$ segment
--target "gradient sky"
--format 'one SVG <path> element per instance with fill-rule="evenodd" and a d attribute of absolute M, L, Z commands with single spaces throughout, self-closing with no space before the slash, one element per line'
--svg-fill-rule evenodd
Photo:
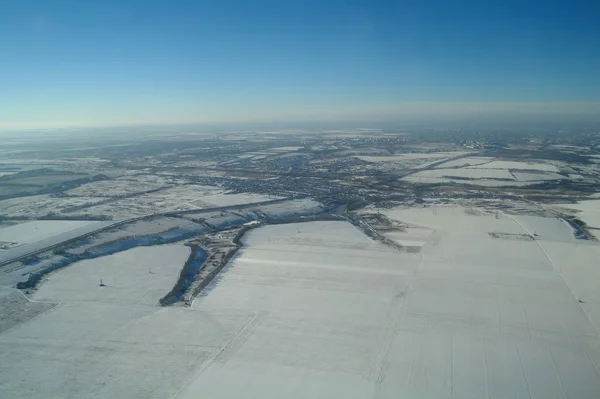
<path fill-rule="evenodd" d="M 342 120 L 360 117 L 389 118 L 434 108 L 451 112 L 489 107 L 567 109 L 600 104 L 600 1 L 506 0 L 444 0 L 396 1 L 280 0 L 276 1 L 244 0 L 136 0 L 59 1 L 0 0 L 0 128 L 92 125 L 299 120 Z"/>

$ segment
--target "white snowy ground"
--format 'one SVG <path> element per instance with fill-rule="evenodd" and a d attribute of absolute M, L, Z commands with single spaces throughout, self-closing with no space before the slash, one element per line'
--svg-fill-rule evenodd
<path fill-rule="evenodd" d="M 112 255 L 78 262 L 57 273 L 51 274 L 36 293 L 34 299 L 39 301 L 58 302 L 101 302 L 131 304 L 143 304 L 154 305 L 174 287 L 180 272 L 190 254 L 190 248 L 182 245 L 164 245 L 151 247 L 139 247 Z M 105 285 L 100 287 L 100 280 Z"/>
<path fill-rule="evenodd" d="M 435 169 L 426 170 L 412 174 L 403 178 L 403 180 L 422 184 L 453 183 L 475 185 L 489 187 L 514 186 L 522 186 L 539 183 L 550 180 L 565 179 L 565 176 L 558 174 L 559 170 L 556 165 L 538 162 L 499 161 L 492 158 L 480 157 L 465 157 L 438 165 Z M 474 180 L 464 181 L 465 178 Z"/>
<path fill-rule="evenodd" d="M 253 203 L 282 198 L 280 197 L 246 193 L 227 193 L 223 190 L 213 186 L 205 186 L 185 185 L 145 194 L 135 197 L 121 199 L 107 203 L 90 207 L 69 213 L 75 215 L 108 216 L 116 220 L 124 220 L 130 218 L 153 214 L 159 212 L 168 212 L 209 208 Z"/>
<path fill-rule="evenodd" d="M 444 177 L 438 177 L 422 176 L 417 173 L 417 174 L 410 175 L 402 178 L 402 180 L 414 183 L 427 184 L 439 184 L 443 183 L 466 184 L 476 186 L 488 187 L 519 186 L 523 186 L 535 184 L 531 182 L 523 182 L 503 180 L 483 179 L 468 180 L 460 179 L 455 179 Z"/>
<path fill-rule="evenodd" d="M 14 243 L 14 246 L 6 250 L 0 251 L 0 262 L 7 262 L 11 260 L 38 250 L 46 248 L 92 232 L 108 226 L 114 222 L 84 221 L 32 221 L 14 225 L 8 227 L 0 228 L 0 242 Z"/>
<path fill-rule="evenodd" d="M 472 168 L 493 169 L 505 169 L 528 170 L 537 171 L 554 172 L 558 172 L 558 167 L 552 164 L 539 162 L 535 162 L 527 163 L 529 162 L 511 161 L 498 161 L 496 160 L 489 163 L 472 166 Z"/>
<path fill-rule="evenodd" d="M 29 219 L 46 216 L 52 213 L 64 213 L 65 210 L 75 206 L 80 206 L 91 205 L 106 200 L 106 198 L 98 197 L 53 197 L 49 194 L 45 195 L 38 195 L 26 197 L 20 197 L 0 201 L 0 215 L 18 217 L 29 218 Z"/>
<path fill-rule="evenodd" d="M 0 241 L 8 241 L 22 244 L 35 242 L 55 235 L 63 233 L 82 227 L 91 225 L 98 222 L 82 221 L 31 221 L 3 228 L 0 228 Z"/>
<path fill-rule="evenodd" d="M 423 177 L 454 178 L 452 177 L 475 179 L 503 179 L 514 180 L 513 175 L 508 170 L 502 169 L 479 169 L 458 168 L 454 169 L 434 169 L 422 171 L 415 174 L 412 176 Z"/>
<path fill-rule="evenodd" d="M 576 246 L 567 234 L 569 227 L 558 220 L 542 221 L 525 217 L 518 222 L 505 215 L 470 216 L 460 208 L 390 210 L 387 216 L 434 229 L 420 254 L 401 254 L 370 242 L 351 226 L 342 223 L 326 222 L 266 227 L 252 232 L 246 239 L 246 248 L 194 304 L 194 309 L 243 309 L 258 313 L 252 324 L 180 394 L 182 398 L 232 398 L 241 396 L 267 398 L 450 398 L 526 398 L 600 398 L 600 377 L 597 370 L 600 360 L 600 343 L 594 326 L 543 250 L 543 244 L 551 246 L 564 237 L 561 245 Z M 547 228 L 537 241 L 491 238 L 489 232 L 527 234 L 521 224 L 538 229 Z M 579 262 L 594 261 L 584 256 Z"/>
<path fill-rule="evenodd" d="M 35 296 L 34 301 L 60 302 L 57 306 L 7 330 L 0 334 L 0 398 L 169 398 L 191 379 L 205 363 L 214 358 L 242 329 L 255 316 L 251 313 L 228 310 L 209 312 L 178 307 L 160 308 L 154 304 L 172 288 L 190 250 L 180 244 L 132 249 L 125 252 L 89 261 L 80 262 L 51 274 Z M 99 287 L 100 275 L 108 286 Z"/>
<path fill-rule="evenodd" d="M 223 193 L 218 193 L 204 197 L 193 203 L 201 208 L 205 208 L 226 206 L 248 204 L 273 200 L 283 198 L 281 197 L 249 193 Z"/>
<path fill-rule="evenodd" d="M 477 165 L 481 165 L 492 162 L 494 158 L 484 157 L 464 157 L 466 158 L 461 158 L 443 163 L 444 164 L 439 164 L 437 168 L 445 169 L 443 168 L 464 167 L 473 166 Z"/>
<path fill-rule="evenodd" d="M 465 154 L 464 152 L 437 152 L 435 153 L 404 153 L 392 155 L 372 156 L 355 156 L 358 158 L 367 162 L 394 162 L 403 161 L 411 159 L 441 159 L 449 157 L 458 156 Z"/>
<path fill-rule="evenodd" d="M 62 270 L 51 276 L 37 294 L 47 293 L 45 298 L 64 301 L 54 308 L 0 334 L 0 392 L 6 397 L 242 398 L 600 398 L 600 340 L 591 319 L 600 321 L 597 268 L 593 267 L 600 254 L 598 244 L 570 241 L 569 226 L 556 219 L 542 220 L 505 215 L 467 213 L 461 208 L 438 207 L 388 210 L 388 217 L 427 228 L 417 235 L 424 242 L 420 254 L 403 253 L 372 241 L 346 222 L 316 222 L 260 227 L 245 236 L 245 246 L 193 304 L 192 309 L 151 307 L 136 290 L 124 289 L 122 299 L 131 297 L 133 303 L 108 303 L 94 291 L 74 294 Z M 106 259 L 105 265 L 126 274 L 125 268 L 132 268 L 132 282 L 141 277 L 143 258 L 131 255 L 130 261 L 111 266 L 114 255 Z M 492 238 L 488 233 L 531 234 L 530 228 L 539 234 L 534 241 Z M 88 270 L 84 275 L 69 274 L 73 281 L 94 271 Z"/>
<path fill-rule="evenodd" d="M 575 204 L 561 204 L 558 206 L 577 211 L 580 211 L 574 215 L 582 220 L 589 226 L 600 230 L 600 200 L 585 200 L 579 202 Z"/>

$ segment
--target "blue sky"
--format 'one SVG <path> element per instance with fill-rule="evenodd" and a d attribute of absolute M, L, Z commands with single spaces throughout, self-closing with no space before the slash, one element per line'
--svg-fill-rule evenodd
<path fill-rule="evenodd" d="M 439 109 L 449 113 L 496 107 L 514 109 L 525 105 L 550 109 L 576 109 L 600 102 L 600 30 L 597 18 L 600 12 L 599 1 L 507 0 L 450 0 L 390 1 L 286 0 L 273 1 L 235 0 L 193 1 L 175 0 L 101 0 L 97 1 L 1 0 L 0 5 L 0 127 L 43 127 L 89 125 L 307 120 L 350 120 L 354 118 L 379 118 L 393 120 L 401 115 Z"/>

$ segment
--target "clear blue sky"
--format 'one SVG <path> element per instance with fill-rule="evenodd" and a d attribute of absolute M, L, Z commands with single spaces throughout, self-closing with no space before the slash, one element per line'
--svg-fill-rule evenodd
<path fill-rule="evenodd" d="M 0 5 L 0 127 L 80 125 L 112 125 L 124 123 L 168 123 L 254 121 L 351 118 L 358 115 L 394 118 L 395 113 L 443 103 L 448 109 L 496 104 L 530 103 L 534 106 L 551 103 L 600 102 L 600 1 L 507 0 L 422 0 L 418 1 L 258 0 L 134 0 L 59 1 L 1 0 Z"/>

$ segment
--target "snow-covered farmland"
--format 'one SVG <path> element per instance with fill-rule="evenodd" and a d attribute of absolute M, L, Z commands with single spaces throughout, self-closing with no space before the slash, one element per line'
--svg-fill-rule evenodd
<path fill-rule="evenodd" d="M 466 184 L 490 187 L 501 186 L 522 186 L 540 183 L 544 181 L 565 179 L 563 175 L 558 174 L 559 170 L 556 165 L 538 162 L 531 163 L 516 161 L 501 161 L 486 157 L 467 157 L 449 161 L 439 165 L 434 170 L 425 170 L 405 177 L 404 180 L 424 184 L 449 183 L 465 183 L 464 179 L 470 179 Z"/>
<path fill-rule="evenodd" d="M 385 237 L 393 241 L 401 246 L 409 248 L 421 248 L 427 241 L 433 232 L 434 230 L 429 228 L 423 227 L 408 227 L 403 231 L 387 231 L 382 233 Z"/>
<path fill-rule="evenodd" d="M 283 152 L 292 151 L 297 151 L 304 148 L 305 147 L 299 146 L 285 146 L 283 147 L 279 147 L 271 148 L 268 150 L 273 151 Z"/>
<path fill-rule="evenodd" d="M 479 179 L 473 179 L 469 180 L 461 179 L 455 179 L 443 177 L 438 177 L 420 176 L 415 174 L 404 177 L 402 180 L 409 182 L 420 184 L 445 184 L 443 183 L 462 184 L 475 186 L 488 187 L 519 186 L 525 186 L 531 184 L 530 182 L 520 182 L 507 180 Z"/>
<path fill-rule="evenodd" d="M 198 199 L 221 191 L 218 187 L 206 186 L 185 185 L 168 188 L 154 192 L 115 200 L 98 205 L 88 207 L 74 211 L 72 215 L 99 216 L 105 216 L 117 220 L 122 220 L 134 217 L 149 215 L 159 212 L 198 209 L 200 208 L 192 203 Z"/>
<path fill-rule="evenodd" d="M 576 244 L 557 242 L 545 242 L 541 241 L 540 245 L 570 288 L 583 309 L 598 331 L 600 331 L 600 290 L 598 286 L 600 279 L 600 269 L 598 266 L 598 259 L 600 259 L 600 245 L 593 245 L 588 242 L 579 242 Z"/>
<path fill-rule="evenodd" d="M 154 192 L 108 202 L 104 204 L 88 207 L 74 212 L 73 215 L 84 216 L 103 216 L 118 220 L 122 220 L 134 217 L 149 215 L 160 212 L 171 212 L 254 203 L 281 198 L 279 197 L 256 194 L 249 194 L 227 193 L 218 187 L 208 186 L 184 185 L 169 188 Z"/>
<path fill-rule="evenodd" d="M 407 231 L 421 244 L 420 253 L 405 253 L 373 241 L 347 222 L 315 222 L 265 226 L 250 231 L 243 239 L 244 246 L 194 302 L 191 309 L 152 307 L 141 291 L 126 289 L 116 305 L 102 286 L 92 290 L 76 281 L 99 279 L 94 268 L 68 272 L 76 263 L 51 275 L 35 295 L 62 303 L 0 334 L 0 390 L 6 396 L 50 397 L 229 398 L 242 397 L 289 398 L 468 398 L 600 398 L 600 342 L 594 322 L 600 322 L 597 282 L 600 277 L 593 266 L 600 253 L 597 243 L 568 241 L 569 226 L 559 220 L 510 215 L 485 209 L 438 206 L 419 208 L 396 208 L 380 212 L 408 227 Z M 133 268 L 132 285 L 147 272 L 143 257 L 131 255 L 130 261 L 110 266 L 112 255 L 99 267 L 119 273 L 122 268 Z M 538 233 L 532 240 L 510 239 L 531 235 L 530 228 Z"/>
<path fill-rule="evenodd" d="M 529 164 L 521 162 L 495 161 L 483 161 L 487 158 L 474 158 L 463 158 L 445 163 L 434 169 L 425 170 L 406 176 L 402 180 L 423 184 L 452 183 L 476 185 L 489 187 L 502 186 L 522 186 L 534 184 L 549 180 L 565 179 L 566 177 L 548 170 L 558 171 L 555 165 L 543 164 Z M 477 160 L 482 163 L 473 166 L 465 166 L 469 159 Z M 509 167 L 520 167 L 515 170 Z"/>
<path fill-rule="evenodd" d="M 355 156 L 358 158 L 368 162 L 395 162 L 407 160 L 417 159 L 421 160 L 424 159 L 440 159 L 459 156 L 467 154 L 463 152 L 434 152 L 432 153 L 401 153 L 392 155 L 372 156 Z"/>
<path fill-rule="evenodd" d="M 542 163 L 538 161 L 531 163 L 516 161 L 501 161 L 497 160 L 491 162 L 478 165 L 471 166 L 471 168 L 480 169 L 506 169 L 525 170 L 529 170 L 551 172 L 559 172 L 558 167 L 552 164 Z"/>
<path fill-rule="evenodd" d="M 0 228 L 0 241 L 7 241 L 22 244 L 35 242 L 47 238 L 76 229 L 98 223 L 99 222 L 81 221 L 31 221 L 3 228 Z"/>
<path fill-rule="evenodd" d="M 64 192 L 69 195 L 75 196 L 110 197 L 126 195 L 143 192 L 168 186 L 169 181 L 163 177 L 154 175 L 136 175 L 132 176 L 127 176 L 109 180 L 88 183 Z"/>
<path fill-rule="evenodd" d="M 567 177 L 560 175 L 556 173 L 538 172 L 523 172 L 513 171 L 512 173 L 517 180 L 521 182 L 529 182 L 540 181 L 555 180 L 566 179 Z"/>
<path fill-rule="evenodd" d="M 501 169 L 474 169 L 461 168 L 457 169 L 435 169 L 420 171 L 411 176 L 418 177 L 427 177 L 457 179 L 491 179 L 514 180 L 514 178 L 509 171 Z"/>
<path fill-rule="evenodd" d="M 172 397 L 239 335 L 255 315 L 230 311 L 198 311 L 187 308 L 162 308 L 147 306 L 104 303 L 82 303 L 66 302 L 0 334 L 0 390 L 3 398 L 62 398 L 66 397 L 89 398 L 117 398 L 164 399 Z"/>
<path fill-rule="evenodd" d="M 33 302 L 27 299 L 22 293 L 15 289 L 0 286 L 0 333 L 20 324 L 37 315 L 55 306 L 53 303 Z"/>
<path fill-rule="evenodd" d="M 15 217 L 37 218 L 47 216 L 51 214 L 60 214 L 68 212 L 75 207 L 84 207 L 99 203 L 106 200 L 106 198 L 98 197 L 54 197 L 50 195 L 35 195 L 37 196 L 21 197 L 0 201 L 0 215 Z"/>
<path fill-rule="evenodd" d="M 401 162 L 406 160 L 415 159 L 433 159 L 442 158 L 444 157 L 436 154 L 397 154 L 395 155 L 369 156 L 354 156 L 357 158 L 367 162 L 375 162 L 373 163 L 382 162 Z"/>
<path fill-rule="evenodd" d="M 576 240 L 571 227 L 565 220 L 558 218 L 541 217 L 524 215 L 520 215 L 518 216 L 514 216 L 514 220 L 529 234 L 535 237 L 539 240 L 545 240 L 567 242 L 575 242 Z"/>
<path fill-rule="evenodd" d="M 311 223 L 261 228 L 246 236 L 246 247 L 194 303 L 196 309 L 236 308 L 257 311 L 259 315 L 251 331 L 232 352 L 207 367 L 182 393 L 183 399 L 202 395 L 219 398 L 237 397 L 241 394 L 260 397 L 344 397 L 348 398 L 435 397 L 579 397 L 596 398 L 600 393 L 600 379 L 596 367 L 600 359 L 600 343 L 594 326 L 536 240 L 527 241 L 493 238 L 489 232 L 523 235 L 527 232 L 509 215 L 441 207 L 437 209 L 397 209 L 387 212 L 388 217 L 434 229 L 419 254 L 394 253 L 363 238 L 349 226 L 342 223 Z M 552 218 L 547 226 L 556 229 Z"/>
<path fill-rule="evenodd" d="M 282 198 L 281 197 L 274 196 L 249 193 L 216 193 L 209 196 L 207 196 L 193 202 L 193 204 L 204 208 L 217 207 L 236 205 L 249 204 Z"/>
<path fill-rule="evenodd" d="M 34 176 L 20 177 L 16 176 L 7 181 L 11 184 L 18 185 L 48 186 L 54 185 L 58 185 L 62 183 L 82 179 L 90 176 L 83 174 L 59 174 L 55 175 L 51 174 L 42 174 L 38 176 Z"/>
<path fill-rule="evenodd" d="M 494 158 L 484 157 L 464 157 L 466 158 L 461 158 L 443 163 L 438 166 L 438 168 L 444 168 L 463 167 L 479 165 L 483 165 L 491 162 Z"/>
<path fill-rule="evenodd" d="M 154 305 L 173 288 L 185 263 L 190 255 L 190 248 L 182 245 L 162 245 L 164 246 L 144 247 L 136 248 L 104 257 L 80 261 L 50 275 L 34 296 L 35 300 L 54 302 L 87 302 L 136 303 Z M 104 286 L 100 286 L 101 281 Z"/>
<path fill-rule="evenodd" d="M 569 209 L 575 211 L 579 211 L 573 214 L 584 222 L 589 226 L 600 230 L 600 200 L 585 200 L 579 202 L 575 204 L 560 204 L 560 207 Z"/>
<path fill-rule="evenodd" d="M 94 398 L 102 397 L 151 398 L 170 398 L 209 361 L 222 352 L 256 315 L 251 313 L 232 310 L 214 311 L 202 311 L 183 308 L 161 308 L 156 306 L 157 299 L 172 288 L 189 250 L 182 246 L 164 246 L 139 249 L 91 261 L 72 265 L 53 274 L 42 285 L 30 307 L 38 313 L 34 318 L 19 320 L 0 335 L 0 390 L 2 398 L 16 398 L 25 396 L 32 398 L 67 397 Z M 105 287 L 99 287 L 99 276 L 105 273 Z"/>
<path fill-rule="evenodd" d="M 0 229 L 0 241 L 6 250 L 0 250 L 0 262 L 5 262 L 33 252 L 38 251 L 109 226 L 111 222 L 68 221 L 67 221 L 33 221 L 7 227 Z"/>

